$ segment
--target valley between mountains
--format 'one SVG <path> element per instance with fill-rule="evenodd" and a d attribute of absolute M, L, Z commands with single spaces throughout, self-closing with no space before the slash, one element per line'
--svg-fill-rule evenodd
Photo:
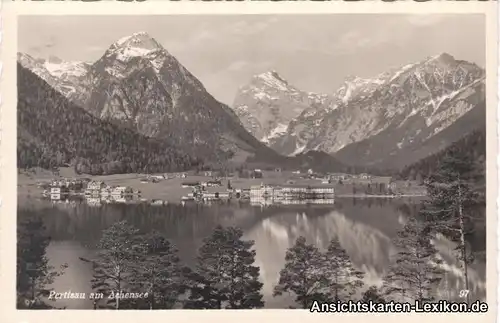
<path fill-rule="evenodd" d="M 406 173 L 414 165 L 428 165 L 430 160 L 452 146 L 481 142 L 486 130 L 485 70 L 473 63 L 461 60 L 445 53 L 426 58 L 369 78 L 348 77 L 342 86 L 329 93 L 313 93 L 299 89 L 274 70 L 256 75 L 240 87 L 231 106 L 217 101 L 197 78 L 148 33 L 137 33 L 115 41 L 96 62 L 66 62 L 54 57 L 44 60 L 18 52 L 18 164 L 19 168 L 70 166 L 83 173 L 100 174 L 179 171 L 196 168 L 279 167 L 291 169 L 313 169 L 323 172 L 370 172 L 384 174 Z M 476 144 L 468 148 L 478 159 L 484 161 L 486 146 Z"/>

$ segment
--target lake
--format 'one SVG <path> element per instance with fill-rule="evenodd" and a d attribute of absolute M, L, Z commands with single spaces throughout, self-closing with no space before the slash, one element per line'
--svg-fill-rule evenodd
<path fill-rule="evenodd" d="M 244 238 L 255 240 L 256 262 L 261 269 L 261 279 L 264 284 L 263 291 L 266 308 L 286 308 L 293 303 L 291 296 L 272 298 L 272 292 L 284 263 L 285 252 L 300 235 L 321 248 L 325 248 L 335 236 L 350 256 L 355 266 L 366 273 L 365 284 L 378 284 L 388 267 L 390 254 L 395 251 L 391 241 L 405 222 L 406 218 L 417 212 L 419 201 L 407 199 L 387 199 L 375 198 L 359 199 L 339 198 L 331 205 L 279 205 L 257 206 L 241 202 L 226 202 L 209 205 L 192 203 L 182 204 L 153 205 L 146 203 L 89 205 L 85 201 L 64 203 L 55 203 L 45 200 L 27 199 L 19 202 L 19 220 L 27 210 L 34 210 L 44 218 L 46 227 L 52 239 L 47 251 L 50 263 L 55 267 L 65 263 L 69 265 L 64 275 L 56 280 L 53 287 L 57 292 L 69 291 L 90 293 L 91 267 L 78 257 L 91 258 L 102 231 L 117 221 L 125 220 L 146 232 L 155 229 L 164 233 L 178 247 L 181 260 L 191 266 L 203 241 L 217 225 L 240 227 L 244 232 Z M 456 262 L 451 254 L 454 245 L 445 239 L 438 239 L 437 243 L 440 253 L 447 262 L 448 275 L 440 293 L 449 299 L 459 292 Z M 472 299 L 485 297 L 484 264 L 480 263 L 470 271 Z M 89 309 L 93 306 L 91 300 L 56 300 L 56 306 L 65 306 L 69 309 Z"/>

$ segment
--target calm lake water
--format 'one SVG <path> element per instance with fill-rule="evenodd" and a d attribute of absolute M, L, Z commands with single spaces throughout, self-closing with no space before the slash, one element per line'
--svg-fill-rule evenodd
<path fill-rule="evenodd" d="M 256 260 L 261 269 L 261 279 L 264 284 L 263 292 L 267 308 L 286 308 L 293 303 L 291 296 L 272 298 L 272 291 L 279 278 L 279 271 L 283 268 L 286 249 L 292 246 L 297 237 L 304 236 L 311 242 L 322 248 L 326 247 L 331 239 L 336 236 L 356 266 L 366 272 L 366 284 L 378 284 L 387 269 L 390 255 L 395 251 L 391 242 L 404 223 L 406 218 L 416 212 L 419 201 L 398 199 L 336 199 L 334 205 L 294 206 L 252 206 L 246 203 L 232 202 L 212 205 L 194 204 L 170 204 L 166 205 L 134 204 L 106 204 L 99 206 L 91 206 L 84 202 L 58 203 L 31 200 L 19 201 L 19 219 L 28 210 L 33 210 L 42 215 L 52 240 L 47 252 L 51 265 L 58 266 L 66 262 L 69 266 L 64 275 L 58 278 L 53 287 L 58 292 L 72 291 L 90 293 L 91 267 L 78 258 L 85 257 L 91 258 L 102 231 L 117 221 L 126 220 L 144 231 L 155 229 L 165 233 L 177 247 L 182 261 L 192 265 L 203 239 L 210 235 L 216 225 L 237 226 L 244 230 L 245 238 L 255 240 Z M 454 245 L 444 238 L 437 242 L 440 253 L 446 261 L 449 273 L 441 288 L 444 297 L 453 297 L 459 292 L 456 262 L 451 254 Z M 485 298 L 484 264 L 479 264 L 470 272 L 473 298 Z M 68 300 L 58 300 L 55 305 L 75 309 L 93 308 L 90 300 Z"/>

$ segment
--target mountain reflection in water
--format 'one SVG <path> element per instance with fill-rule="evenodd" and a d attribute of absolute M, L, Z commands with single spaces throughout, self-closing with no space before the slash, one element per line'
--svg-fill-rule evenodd
<path fill-rule="evenodd" d="M 81 257 L 91 257 L 102 231 L 117 221 L 126 220 L 144 232 L 154 229 L 161 231 L 177 246 L 181 260 L 191 266 L 195 262 L 197 249 L 217 225 L 238 226 L 244 230 L 244 238 L 255 240 L 256 260 L 261 269 L 261 278 L 264 284 L 263 291 L 267 308 L 286 308 L 293 303 L 291 295 L 273 299 L 272 291 L 279 278 L 279 272 L 283 268 L 286 249 L 293 245 L 297 237 L 302 236 L 323 250 L 332 238 L 337 238 L 349 255 L 354 265 L 366 273 L 365 282 L 369 284 L 378 284 L 388 267 L 390 256 L 395 251 L 391 241 L 402 227 L 406 217 L 415 212 L 415 201 L 405 200 L 363 199 L 336 199 L 334 205 L 271 205 L 264 207 L 235 202 L 215 203 L 207 205 L 193 203 L 184 205 L 172 204 L 165 205 L 137 204 L 105 204 L 99 207 L 90 206 L 83 202 L 55 204 L 44 201 L 20 203 L 19 220 L 29 210 L 34 210 L 43 216 L 52 241 L 48 249 L 48 256 L 52 265 L 57 266 L 65 262 L 69 265 L 65 274 L 53 284 L 56 291 L 90 292 L 91 267 L 77 259 Z M 459 281 L 453 271 L 455 259 L 445 253 L 453 246 L 446 239 L 442 238 L 436 242 L 445 259 L 450 262 L 448 288 Z M 471 270 L 472 283 L 470 288 L 477 298 L 485 297 L 484 274 Z M 60 300 L 56 305 L 70 308 L 93 308 L 90 300 Z"/>

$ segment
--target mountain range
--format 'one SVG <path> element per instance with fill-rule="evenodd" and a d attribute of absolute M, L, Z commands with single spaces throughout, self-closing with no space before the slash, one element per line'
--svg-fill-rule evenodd
<path fill-rule="evenodd" d="M 55 97 L 56 110 L 63 116 L 66 108 L 85 117 L 72 118 L 77 122 L 92 118 L 93 125 L 110 129 L 115 133 L 133 133 L 141 139 L 175 151 L 185 161 L 173 165 L 199 163 L 260 163 L 284 167 L 313 167 L 319 170 L 342 171 L 355 167 L 385 169 L 401 168 L 444 149 L 476 129 L 485 128 L 485 71 L 475 64 L 458 60 L 445 53 L 383 73 L 373 78 L 348 77 L 340 88 L 331 93 L 321 94 L 300 90 L 274 71 L 265 72 L 252 77 L 249 83 L 240 87 L 231 108 L 216 100 L 205 88 L 202 83 L 159 43 L 147 33 L 141 32 L 116 40 L 96 62 L 66 62 L 54 57 L 44 60 L 18 52 L 18 73 L 24 75 L 18 83 L 19 106 L 18 113 L 36 117 L 38 123 L 43 123 L 48 139 L 56 135 L 79 136 L 70 129 L 53 129 L 47 116 L 56 116 L 48 110 L 35 111 L 38 104 L 49 110 L 47 102 L 35 97 L 36 93 L 52 93 L 42 98 Z M 65 156 L 77 157 L 78 153 L 68 154 L 67 147 L 55 147 L 37 135 L 38 128 L 28 122 L 20 122 L 19 135 L 23 142 L 40 147 L 52 146 L 51 151 L 66 150 Z M 124 159 L 119 150 L 100 163 Z M 132 143 L 124 142 L 119 147 L 125 147 Z M 130 164 L 128 156 L 125 163 Z"/>
<path fill-rule="evenodd" d="M 312 167 L 310 156 L 293 158 L 282 156 L 258 140 L 246 130 L 232 109 L 216 100 L 207 92 L 202 83 L 152 37 L 143 31 L 120 39 L 111 45 L 95 63 L 79 63 L 62 62 L 54 58 L 48 60 L 36 59 L 24 53 L 18 53 L 19 72 L 18 94 L 20 98 L 18 112 L 20 116 L 26 113 L 36 117 L 37 127 L 21 118 L 19 133 L 22 138 L 31 138 L 27 142 L 34 143 L 33 138 L 51 138 L 57 135 L 76 138 L 80 133 L 74 133 L 69 125 L 67 129 L 60 129 L 51 125 L 54 112 L 44 110 L 36 111 L 37 104 L 45 108 L 49 101 L 64 119 L 66 111 L 62 107 L 71 106 L 72 113 L 79 109 L 84 117 L 72 118 L 76 123 L 92 116 L 93 123 L 103 122 L 108 127 L 114 126 L 115 132 L 127 131 L 137 133 L 140 138 L 151 138 L 172 149 L 182 156 L 189 156 L 193 159 L 208 164 L 220 164 L 250 162 L 295 167 Z M 33 96 L 41 92 L 50 92 L 47 85 L 60 94 L 38 95 L 39 99 Z M 334 167 L 342 167 L 333 157 L 325 155 L 326 160 L 331 160 Z M 43 123 L 43 136 L 39 136 L 39 123 Z M 30 153 L 18 152 L 21 157 Z M 57 97 L 56 101 L 49 100 L 51 96 Z M 64 155 L 76 157 L 77 153 Z M 79 129 L 79 125 L 74 125 L 72 129 Z M 29 71 L 35 75 L 25 76 Z M 325 165 L 324 160 L 320 160 L 320 165 Z M 49 133 L 53 130 L 59 133 Z"/>
<path fill-rule="evenodd" d="M 25 68 L 30 70 L 75 104 L 97 118 L 137 132 L 144 136 L 164 140 L 190 155 L 212 161 L 225 160 L 229 158 L 244 158 L 261 154 L 271 157 L 279 155 L 258 141 L 245 130 L 231 109 L 214 99 L 197 79 L 158 43 L 146 33 L 137 33 L 123 38 L 112 44 L 100 59 L 93 63 L 67 64 L 56 68 L 54 63 L 32 58 L 25 54 L 18 54 L 18 62 Z M 66 72 L 60 72 L 66 66 Z"/>
<path fill-rule="evenodd" d="M 348 77 L 339 89 L 330 94 L 316 94 L 299 90 L 288 82 L 276 72 L 260 74 L 252 78 L 248 85 L 241 87 L 232 107 L 247 129 L 263 142 L 283 155 L 294 155 L 301 152 L 320 150 L 329 153 L 345 164 L 383 168 L 398 168 L 443 149 L 471 131 L 485 126 L 485 71 L 475 64 L 459 60 L 445 53 L 380 74 L 373 78 Z"/>

